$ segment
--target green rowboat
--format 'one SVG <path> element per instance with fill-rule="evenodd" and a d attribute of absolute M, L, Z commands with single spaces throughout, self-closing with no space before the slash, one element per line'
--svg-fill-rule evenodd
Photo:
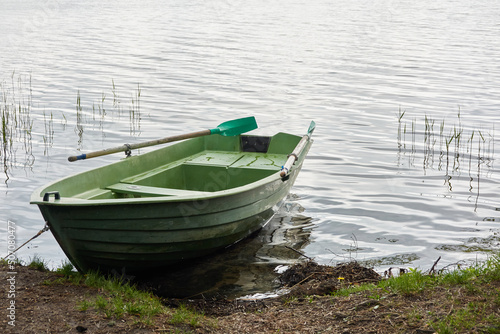
<path fill-rule="evenodd" d="M 97 270 L 122 273 L 134 273 L 161 268 L 183 261 L 207 255 L 238 242 L 264 226 L 272 217 L 292 187 L 312 143 L 311 136 L 314 127 L 312 122 L 308 134 L 303 137 L 284 133 L 279 133 L 271 137 L 242 135 L 230 136 L 212 135 L 189 139 L 142 155 L 128 157 L 115 163 L 61 179 L 36 190 L 31 197 L 31 203 L 37 205 L 55 238 L 73 265 L 80 271 Z"/>

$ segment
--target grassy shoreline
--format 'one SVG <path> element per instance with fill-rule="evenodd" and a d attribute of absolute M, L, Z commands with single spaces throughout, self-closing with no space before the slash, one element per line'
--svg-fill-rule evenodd
<path fill-rule="evenodd" d="M 352 282 L 343 277 L 330 277 L 335 284 L 331 286 L 331 291 L 323 295 L 307 294 L 309 287 L 301 290 L 306 293 L 259 301 L 179 301 L 175 306 L 149 292 L 140 290 L 128 283 L 94 273 L 81 274 L 74 271 L 69 263 L 54 271 L 48 271 L 39 258 L 24 266 L 17 263 L 17 321 L 30 330 L 25 332 L 36 332 L 47 327 L 25 323 L 28 311 L 39 307 L 51 309 L 54 323 L 61 323 L 58 327 L 68 332 L 105 333 L 131 332 L 196 333 L 221 333 L 313 332 L 348 333 L 368 332 L 379 333 L 500 333 L 500 257 L 494 256 L 487 261 L 471 267 L 435 274 L 428 274 L 414 270 L 400 276 L 381 280 L 377 283 L 366 283 Z M 0 273 L 7 278 L 8 272 L 7 261 L 0 263 Z M 24 299 L 31 299 L 35 304 L 23 304 Z M 1 298 L 7 303 L 7 292 L 3 292 Z M 65 291 L 66 298 L 60 299 L 61 290 Z M 319 282 L 312 280 L 311 287 Z M 328 270 L 332 267 L 320 266 Z M 40 295 L 46 296 L 40 301 Z M 6 325 L 6 330 L 13 330 Z"/>

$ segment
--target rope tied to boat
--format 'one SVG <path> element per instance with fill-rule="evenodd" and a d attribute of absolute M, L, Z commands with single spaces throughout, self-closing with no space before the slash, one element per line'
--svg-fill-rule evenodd
<path fill-rule="evenodd" d="M 2 261 L 16 252 L 25 245 L 41 235 L 42 234 L 50 229 L 50 228 L 47 222 L 45 222 L 45 225 L 37 234 L 27 241 L 13 251 L 9 251 L 9 252 L 6 256 L 2 258 Z"/>

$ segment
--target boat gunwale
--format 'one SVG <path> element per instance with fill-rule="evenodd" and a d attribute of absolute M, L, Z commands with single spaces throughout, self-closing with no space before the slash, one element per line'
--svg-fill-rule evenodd
<path fill-rule="evenodd" d="M 30 200 L 30 204 L 53 206 L 95 206 L 112 205 L 135 204 L 162 203 L 169 203 L 206 200 L 235 195 L 251 191 L 254 189 L 276 181 L 280 179 L 285 183 L 288 177 L 282 178 L 280 175 L 280 170 L 258 180 L 233 188 L 210 192 L 211 191 L 193 191 L 193 194 L 154 196 L 131 198 L 95 199 L 89 199 L 73 197 L 65 197 L 61 196 L 61 198 L 47 201 L 43 201 L 43 195 L 57 184 L 72 178 L 74 178 L 96 169 L 107 168 L 125 162 L 125 160 L 121 160 L 116 162 L 62 178 L 40 187 L 33 192 Z M 308 151 L 314 140 L 309 139 L 305 150 L 300 155 L 298 159 L 293 166 L 293 170 L 300 170 L 303 162 Z M 247 168 L 250 170 L 260 168 Z M 167 164 L 175 164 L 175 161 Z M 145 154 L 151 154 L 155 151 L 147 153 Z M 142 157 L 139 155 L 134 157 Z M 103 187 L 102 190 L 107 190 Z M 155 168 L 162 168 L 160 166 Z"/>
<path fill-rule="evenodd" d="M 182 195 L 152 196 L 150 197 L 134 198 L 98 199 L 84 199 L 72 197 L 62 197 L 58 200 L 51 201 L 35 200 L 31 199 L 30 204 L 44 205 L 65 206 L 71 205 L 80 206 L 109 205 L 134 204 L 156 203 L 163 202 L 177 202 L 190 201 L 205 200 L 234 195 L 250 191 L 258 187 L 275 181 L 281 178 L 278 171 L 267 177 L 239 187 L 213 192 L 209 192 L 193 191 L 193 195 L 186 194 Z M 53 184 L 39 188 L 34 192 L 39 193 Z M 37 196 L 37 198 L 42 198 L 42 196 Z"/>

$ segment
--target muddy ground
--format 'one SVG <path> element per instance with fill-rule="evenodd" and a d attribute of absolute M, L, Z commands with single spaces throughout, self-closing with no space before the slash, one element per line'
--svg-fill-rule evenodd
<path fill-rule="evenodd" d="M 11 285 L 9 270 L 6 266 L 0 267 L 2 318 L 0 332 L 7 333 L 345 333 L 435 333 L 429 323 L 445 317 L 462 303 L 468 303 L 480 297 L 465 292 L 459 287 L 448 289 L 436 288 L 411 296 L 403 296 L 382 291 L 359 292 L 346 297 L 332 296 L 331 292 L 346 286 L 378 281 L 382 279 L 377 273 L 354 262 L 331 267 L 320 266 L 312 262 L 299 264 L 281 276 L 282 285 L 289 287 L 290 293 L 276 298 L 261 300 L 163 300 L 166 306 L 175 310 L 181 303 L 205 315 L 195 323 L 172 323 L 168 313 L 155 316 L 152 324 L 145 325 L 135 315 L 126 315 L 118 319 L 108 318 L 104 313 L 92 308 L 82 311 L 76 309 L 79 302 L 107 292 L 81 285 L 74 285 L 67 282 L 60 284 L 46 284 L 61 278 L 57 274 L 21 266 L 16 266 L 15 285 L 15 297 L 9 296 Z M 9 306 L 15 301 L 14 323 L 9 324 Z M 498 333 L 495 328 L 483 328 L 479 325 L 472 332 L 488 332 Z M 500 284 L 496 284 L 492 289 L 500 289 Z M 490 312 L 499 312 L 498 307 Z"/>

